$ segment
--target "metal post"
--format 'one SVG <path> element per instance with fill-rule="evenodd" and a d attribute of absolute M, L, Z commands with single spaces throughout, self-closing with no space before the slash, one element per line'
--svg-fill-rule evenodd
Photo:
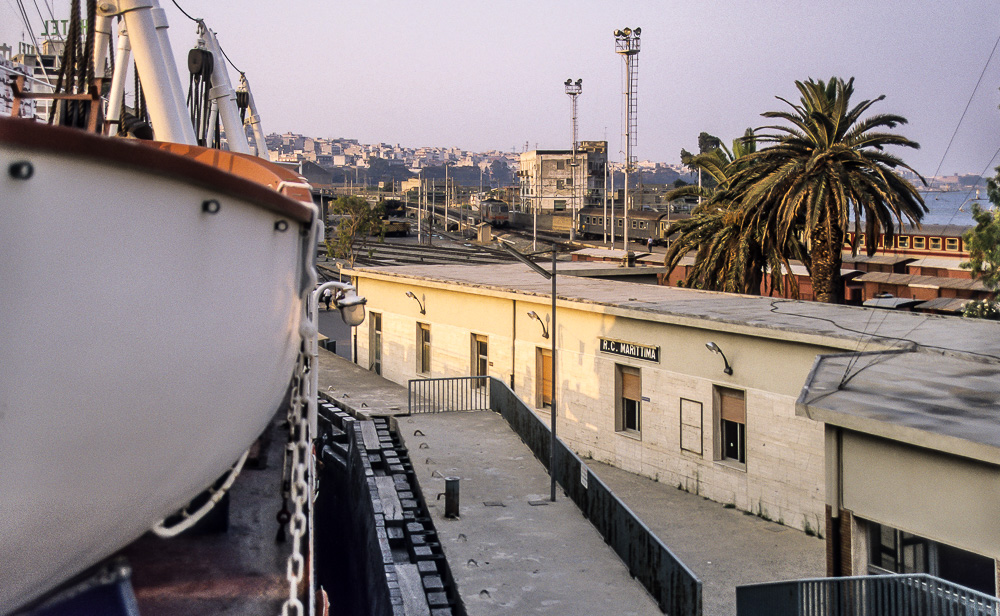
<path fill-rule="evenodd" d="M 460 477 L 449 476 L 445 478 L 445 518 L 453 519 L 459 517 L 460 487 Z"/>
<path fill-rule="evenodd" d="M 97 11 L 103 16 L 122 15 L 134 54 L 135 62 L 143 88 L 147 93 L 147 102 L 154 131 L 158 140 L 191 145 L 196 144 L 194 130 L 186 111 L 181 112 L 181 103 L 184 99 L 183 93 L 173 87 L 179 77 L 170 78 L 170 67 L 176 72 L 176 68 L 170 48 L 162 46 L 152 9 L 160 7 L 151 1 L 120 9 L 112 2 L 101 4 Z"/>
<path fill-rule="evenodd" d="M 557 372 L 556 341 L 557 337 L 556 320 L 556 297 L 557 291 L 556 260 L 557 250 L 554 243 L 552 247 L 551 296 L 551 311 L 552 315 L 551 332 L 552 378 L 551 412 L 550 423 L 550 458 L 549 462 L 551 501 L 556 502 L 556 445 L 557 441 L 556 430 L 557 410 L 556 412 Z"/>
<path fill-rule="evenodd" d="M 124 21 L 119 24 L 118 36 L 115 59 L 115 70 L 112 78 L 111 89 L 108 96 L 108 103 L 105 121 L 105 129 L 104 134 L 111 136 L 120 129 L 118 122 L 121 115 L 126 76 L 128 67 L 130 63 L 131 49 L 127 32 Z"/>
<path fill-rule="evenodd" d="M 606 246 L 608 238 L 607 200 L 608 178 L 608 161 L 605 159 L 605 166 L 604 183 L 602 187 L 603 201 L 603 238 L 603 242 Z"/>

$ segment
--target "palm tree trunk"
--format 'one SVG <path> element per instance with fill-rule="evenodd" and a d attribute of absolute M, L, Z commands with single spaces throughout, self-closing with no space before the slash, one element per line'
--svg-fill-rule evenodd
<path fill-rule="evenodd" d="M 840 274 L 842 262 L 843 231 L 838 226 L 829 224 L 826 215 L 817 224 L 812 233 L 812 240 L 813 244 L 811 278 L 815 301 L 826 303 L 841 303 L 842 287 Z"/>

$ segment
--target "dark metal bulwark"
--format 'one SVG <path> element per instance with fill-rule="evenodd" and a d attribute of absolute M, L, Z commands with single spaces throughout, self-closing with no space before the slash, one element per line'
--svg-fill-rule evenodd
<path fill-rule="evenodd" d="M 997 616 L 1000 612 L 1000 599 L 958 585 L 927 574 L 888 575 L 808 579 L 750 585 L 737 587 L 737 616 Z"/>

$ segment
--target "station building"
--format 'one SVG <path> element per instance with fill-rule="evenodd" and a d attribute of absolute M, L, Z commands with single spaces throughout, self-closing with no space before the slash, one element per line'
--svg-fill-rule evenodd
<path fill-rule="evenodd" d="M 704 497 L 826 538 L 829 574 L 863 574 L 876 571 L 929 572 L 994 594 L 1000 548 L 1000 423 L 1000 323 L 640 284 L 582 276 L 587 268 L 607 268 L 607 263 L 559 262 L 556 328 L 552 327 L 550 282 L 521 264 L 482 266 L 429 265 L 355 269 L 349 272 L 368 304 L 369 318 L 359 329 L 356 362 L 400 384 L 412 379 L 488 375 L 505 382 L 547 422 L 554 393 L 559 437 L 580 455 L 667 483 Z M 556 369 L 553 383 L 550 334 L 556 338 Z"/>

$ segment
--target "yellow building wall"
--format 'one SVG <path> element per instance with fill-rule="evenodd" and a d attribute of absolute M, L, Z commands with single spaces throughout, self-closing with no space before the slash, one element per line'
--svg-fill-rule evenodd
<path fill-rule="evenodd" d="M 822 530 L 824 522 L 824 425 L 795 415 L 795 401 L 816 355 L 832 349 L 803 343 L 713 331 L 709 320 L 701 327 L 610 315 L 607 307 L 579 302 L 560 302 L 558 309 L 556 394 L 559 436 L 583 457 L 604 462 L 801 529 Z M 402 278 L 389 280 L 361 278 L 358 293 L 368 298 L 368 309 L 383 314 L 383 376 L 404 385 L 410 378 L 468 376 L 472 369 L 472 333 L 489 336 L 490 375 L 507 383 L 531 407 L 538 403 L 536 348 L 550 348 L 551 341 L 542 337 L 542 326 L 526 315 L 534 310 L 551 330 L 551 299 Z M 715 384 L 745 391 L 747 465 L 740 469 L 717 460 L 717 422 L 713 393 Z M 615 364 L 641 369 L 643 403 L 640 436 L 615 432 Z M 680 450 L 680 407 L 682 398 L 702 403 L 702 454 Z M 660 347 L 659 364 L 600 352 L 598 346 L 601 337 Z M 417 375 L 417 322 L 431 324 L 431 375 Z M 705 348 L 707 341 L 717 342 L 733 366 L 733 376 L 724 375 L 722 358 Z M 367 366 L 369 339 L 364 325 L 358 336 L 358 363 Z M 418 303 L 404 294 L 413 291 L 426 307 L 426 315 L 420 315 Z M 550 410 L 537 409 L 547 424 Z M 660 315 L 649 315 L 649 319 L 665 319 Z"/>

